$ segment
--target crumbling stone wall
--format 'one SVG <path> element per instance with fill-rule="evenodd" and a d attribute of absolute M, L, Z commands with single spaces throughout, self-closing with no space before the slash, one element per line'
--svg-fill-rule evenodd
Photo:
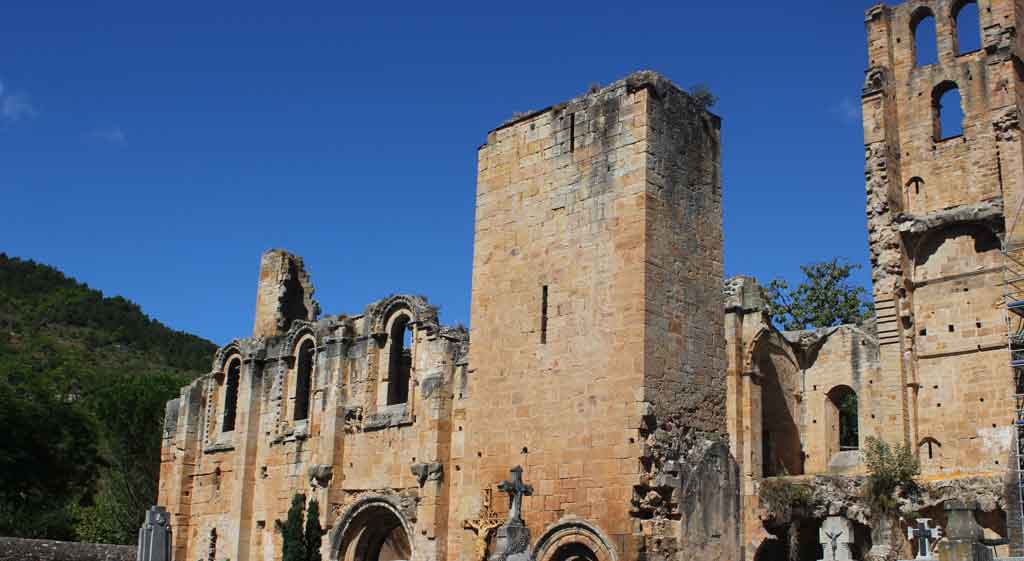
<path fill-rule="evenodd" d="M 1013 0 L 980 2 L 982 50 L 958 55 L 955 49 L 954 11 L 960 5 L 952 0 L 911 1 L 894 7 L 877 6 L 866 12 L 870 67 L 863 91 L 869 229 L 880 344 L 882 401 L 875 414 L 882 419 L 882 432 L 887 440 L 917 447 L 924 441 L 940 442 L 943 461 L 926 463 L 927 472 L 987 472 L 1004 469 L 1009 442 L 1008 422 L 1013 411 L 1013 391 L 1001 313 L 1000 244 L 1005 225 L 1003 201 L 1020 201 L 1021 177 L 1019 133 L 1012 117 L 1019 111 L 1020 74 L 1018 70 L 1016 29 L 1023 14 Z M 951 82 L 959 88 L 964 116 L 963 135 L 942 140 L 935 134 L 936 96 Z M 915 65 L 913 22 L 925 8 L 935 15 L 939 60 L 934 65 Z"/>
<path fill-rule="evenodd" d="M 336 525 L 377 523 L 402 529 L 397 539 L 410 550 L 397 553 L 428 561 L 444 558 L 447 498 L 443 488 L 448 459 L 454 382 L 464 362 L 468 336 L 464 329 L 440 326 L 436 309 L 420 296 L 396 295 L 370 305 L 361 315 L 319 317 L 309 277 L 298 258 L 276 249 L 263 256 L 254 337 L 231 342 L 218 351 L 210 373 L 182 390 L 181 397 L 169 403 L 165 423 L 159 500 L 173 515 L 175 559 L 279 559 L 281 545 L 275 522 L 284 519 L 294 493 L 319 500 L 322 525 L 338 539 L 327 540 L 322 553 L 325 559 L 344 557 L 360 529 Z M 408 315 L 412 341 L 408 401 L 389 405 L 377 399 L 389 373 L 385 325 L 393 314 Z M 225 371 L 235 361 L 242 362 L 234 429 L 225 431 Z M 308 375 L 308 414 L 302 419 L 298 379 Z M 356 505 L 369 506 L 372 516 L 344 518 Z M 310 361 L 298 356 L 299 349 L 312 349 Z"/>
<path fill-rule="evenodd" d="M 7 537 L 0 537 L 0 561 L 132 561 L 136 559 L 137 548 L 132 546 L 46 540 L 23 539 Z"/>

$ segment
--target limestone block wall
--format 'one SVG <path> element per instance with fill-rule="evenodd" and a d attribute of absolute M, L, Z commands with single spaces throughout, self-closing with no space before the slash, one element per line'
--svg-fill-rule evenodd
<path fill-rule="evenodd" d="M 449 527 L 477 512 L 479 492 L 508 477 L 508 468 L 520 464 L 535 493 L 525 501 L 525 517 L 534 536 L 554 531 L 569 520 L 584 521 L 598 550 L 610 548 L 619 558 L 635 558 L 645 546 L 635 519 L 680 519 L 679 498 L 671 492 L 681 476 L 678 459 L 660 451 L 694 429 L 724 436 L 724 378 L 714 370 L 723 366 L 721 310 L 718 303 L 721 277 L 720 182 L 718 172 L 718 122 L 662 77 L 641 72 L 602 89 L 521 118 L 492 132 L 480 150 L 472 302 L 472 370 L 465 407 L 465 429 L 453 451 L 453 462 L 461 466 L 450 494 L 462 501 L 452 507 Z M 462 559 L 473 542 L 455 539 L 448 553 Z M 677 523 L 666 537 L 678 540 L 684 530 Z M 659 430 L 674 423 L 674 432 Z"/>

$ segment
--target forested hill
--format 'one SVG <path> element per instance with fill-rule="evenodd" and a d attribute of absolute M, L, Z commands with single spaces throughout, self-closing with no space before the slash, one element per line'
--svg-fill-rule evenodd
<path fill-rule="evenodd" d="M 55 268 L 0 253 L 0 330 L 17 333 L 48 332 L 59 337 L 66 336 L 95 348 L 119 346 L 149 355 L 161 365 L 183 370 L 206 371 L 217 348 L 212 342 L 187 333 L 172 330 L 144 314 L 138 305 L 120 296 L 106 297 L 99 291 L 66 276 Z"/>
<path fill-rule="evenodd" d="M 209 369 L 216 347 L 211 341 L 171 329 L 144 314 L 139 306 L 119 296 L 108 297 L 49 266 L 0 254 L 0 426 L 4 427 L 5 438 L 0 440 L 0 535 L 124 543 L 132 543 L 146 508 L 155 502 L 164 402 L 177 396 L 180 388 Z"/>

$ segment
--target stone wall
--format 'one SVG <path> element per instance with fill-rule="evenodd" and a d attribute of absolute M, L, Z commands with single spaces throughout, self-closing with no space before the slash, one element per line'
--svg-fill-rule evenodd
<path fill-rule="evenodd" d="M 585 520 L 618 557 L 635 558 L 646 544 L 633 519 L 666 520 L 661 533 L 678 549 L 680 496 L 672 492 L 686 476 L 678 461 L 684 437 L 693 430 L 724 435 L 721 318 L 717 297 L 721 276 L 721 219 L 718 159 L 718 120 L 658 75 L 640 72 L 607 87 L 519 119 L 493 131 L 480 149 L 473 287 L 471 365 L 464 438 L 452 454 L 463 463 L 453 493 L 464 501 L 452 511 L 449 526 L 475 509 L 474 496 L 507 476 L 509 465 L 521 464 L 536 493 L 526 500 L 527 521 L 535 536 L 572 520 Z M 458 559 L 470 543 L 454 541 L 450 556 Z"/>
<path fill-rule="evenodd" d="M 0 561 L 135 561 L 137 547 L 133 546 L 71 542 L 0 537 Z"/>

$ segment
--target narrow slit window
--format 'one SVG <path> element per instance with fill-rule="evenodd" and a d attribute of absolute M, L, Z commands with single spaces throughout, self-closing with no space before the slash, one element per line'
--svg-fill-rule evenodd
<path fill-rule="evenodd" d="M 569 140 L 570 144 L 569 146 L 570 152 L 574 152 L 575 144 L 575 114 L 570 114 L 570 138 Z"/>
<path fill-rule="evenodd" d="M 548 316 L 548 286 L 544 285 L 542 288 L 541 317 L 541 325 L 540 340 L 541 344 L 546 344 L 547 340 Z"/>

